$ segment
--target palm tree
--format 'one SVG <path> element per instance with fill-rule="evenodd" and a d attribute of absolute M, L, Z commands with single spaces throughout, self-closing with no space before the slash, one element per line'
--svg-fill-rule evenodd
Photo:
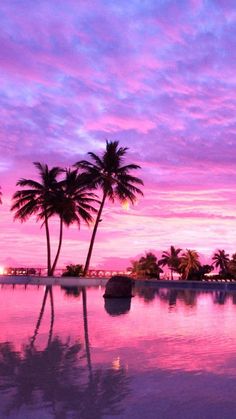
<path fill-rule="evenodd" d="M 0 192 L 0 204 L 2 204 L 2 198 L 1 200 L 2 194 L 1 190 Z M 1 189 L 1 185 L 0 188 Z"/>
<path fill-rule="evenodd" d="M 95 222 L 86 261 L 84 271 L 84 276 L 86 276 L 89 266 L 98 225 L 101 220 L 101 216 L 106 199 L 108 199 L 113 202 L 117 199 L 123 203 L 128 201 L 133 204 L 136 200 L 137 194 L 143 195 L 142 191 L 136 185 L 143 185 L 142 180 L 129 174 L 132 170 L 136 170 L 141 167 L 135 164 L 122 165 L 123 161 L 128 149 L 127 147 L 119 147 L 119 141 L 106 141 L 106 148 L 101 158 L 92 152 L 88 153 L 92 161 L 82 160 L 75 164 L 76 167 L 83 170 L 83 175 L 85 184 L 93 189 L 101 188 L 102 194 L 102 198 L 99 210 Z"/>
<path fill-rule="evenodd" d="M 57 214 L 60 219 L 60 224 L 59 243 L 54 262 L 51 269 L 51 275 L 53 276 L 60 253 L 62 243 L 63 229 L 63 225 L 69 226 L 74 223 L 76 223 L 80 229 L 80 226 L 82 221 L 89 225 L 93 220 L 91 213 L 96 213 L 97 211 L 91 204 L 100 202 L 94 198 L 96 198 L 95 194 L 88 192 L 88 188 L 82 182 L 81 175 L 78 174 L 77 170 L 73 170 L 67 169 L 65 172 L 65 179 L 58 183 L 58 187 L 52 194 L 48 209 L 50 215 Z"/>
<path fill-rule="evenodd" d="M 199 255 L 195 250 L 191 250 L 187 249 L 185 253 L 182 256 L 180 262 L 179 268 L 183 275 L 183 279 L 187 280 L 188 278 L 189 280 L 189 275 L 195 271 L 198 271 L 201 265 L 199 259 Z"/>
<path fill-rule="evenodd" d="M 16 192 L 13 196 L 13 202 L 11 210 L 16 212 L 15 213 L 14 219 L 19 219 L 22 223 L 31 217 L 29 216 L 36 215 L 37 217 L 37 221 L 42 221 L 46 231 L 47 251 L 47 267 L 48 275 L 51 276 L 51 254 L 50 237 L 48 220 L 51 215 L 52 217 L 52 209 L 48 210 L 49 202 L 51 205 L 51 199 L 52 195 L 56 190 L 58 186 L 58 176 L 64 171 L 58 167 L 48 168 L 48 166 L 35 161 L 34 165 L 39 173 L 41 183 L 31 179 L 20 179 L 16 185 L 28 189 L 22 189 Z"/>
<path fill-rule="evenodd" d="M 170 248 L 170 251 L 165 251 L 162 253 L 162 257 L 160 261 L 159 259 L 159 265 L 162 266 L 168 266 L 171 272 L 171 278 L 173 281 L 173 272 L 177 272 L 179 267 L 180 262 L 179 253 L 183 250 L 179 248 L 175 249 L 174 245 L 173 247 L 172 245 Z"/>
<path fill-rule="evenodd" d="M 217 250 L 214 254 L 212 258 L 213 262 L 213 265 L 215 265 L 215 267 L 219 267 L 220 269 L 220 273 L 225 274 L 227 274 L 228 270 L 228 264 L 230 260 L 229 258 L 229 254 L 225 253 L 225 250 Z"/>
<path fill-rule="evenodd" d="M 20 179 L 17 183 L 17 185 L 30 188 L 17 191 L 13 197 L 13 203 L 11 210 L 16 211 L 15 215 L 15 219 L 20 219 L 22 222 L 27 220 L 32 215 L 37 215 L 37 220 L 42 220 L 46 228 L 47 248 L 47 266 L 48 276 L 53 276 L 58 260 L 62 244 L 63 230 L 63 225 L 69 226 L 75 222 L 80 226 L 82 220 L 88 224 L 93 220 L 91 213 L 98 211 L 90 204 L 96 201 L 94 193 L 88 192 L 76 170 L 65 170 L 55 167 L 49 170 L 48 166 L 40 163 L 34 163 L 40 174 L 41 183 L 28 179 Z M 56 215 L 60 217 L 60 222 L 59 243 L 54 262 L 51 261 L 51 252 L 49 226 L 49 218 Z M 65 172 L 65 178 L 58 182 L 58 176 Z"/>

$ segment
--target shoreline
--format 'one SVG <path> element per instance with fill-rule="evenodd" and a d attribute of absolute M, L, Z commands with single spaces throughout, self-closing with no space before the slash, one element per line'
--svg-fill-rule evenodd
<path fill-rule="evenodd" d="M 66 286 L 70 287 L 93 286 L 105 286 L 109 278 L 94 278 L 62 277 L 58 277 L 14 276 L 0 275 L 0 285 L 21 285 L 44 286 Z M 201 281 L 165 280 L 145 279 L 143 280 L 134 280 L 134 287 L 138 288 L 141 287 L 166 288 L 196 290 L 207 290 L 236 291 L 236 281 L 233 282 Z"/>

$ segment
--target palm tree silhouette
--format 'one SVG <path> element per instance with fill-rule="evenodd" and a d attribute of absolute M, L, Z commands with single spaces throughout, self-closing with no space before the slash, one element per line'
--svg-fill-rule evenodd
<path fill-rule="evenodd" d="M 2 204 L 2 198 L 1 200 L 2 194 L 1 190 L 0 189 L 0 204 Z M 0 188 L 1 189 L 1 185 Z"/>
<path fill-rule="evenodd" d="M 84 276 L 86 276 L 89 266 L 98 225 L 101 220 L 102 213 L 106 199 L 108 199 L 113 202 L 117 199 L 121 202 L 130 201 L 133 205 L 137 198 L 137 194 L 143 195 L 142 191 L 136 185 L 143 185 L 142 180 L 129 174 L 132 170 L 136 170 L 141 167 L 135 164 L 122 165 L 123 161 L 128 149 L 127 147 L 119 147 L 119 141 L 106 141 L 106 148 L 101 158 L 92 152 L 88 153 L 92 161 L 82 160 L 75 164 L 76 167 L 83 170 L 83 175 L 85 185 L 89 186 L 94 189 L 100 188 L 102 191 L 102 198 L 99 210 L 95 222 L 84 270 Z"/>
<path fill-rule="evenodd" d="M 171 278 L 173 281 L 173 272 L 174 272 L 178 271 L 180 260 L 179 253 L 183 250 L 179 248 L 176 249 L 174 246 L 171 246 L 169 251 L 165 251 L 162 253 L 162 257 L 160 261 L 159 259 L 159 265 L 164 266 L 168 266 L 170 270 L 171 274 Z"/>
<path fill-rule="evenodd" d="M 76 223 L 80 229 L 80 226 L 82 221 L 89 225 L 93 220 L 91 213 L 95 213 L 98 211 L 90 204 L 98 203 L 98 201 L 95 194 L 88 192 L 88 188 L 83 183 L 81 177 L 76 170 L 67 169 L 65 172 L 65 179 L 59 182 L 57 189 L 52 194 L 50 198 L 48 212 L 52 215 L 56 213 L 60 219 L 60 224 L 59 243 L 54 262 L 51 269 L 51 275 L 53 276 L 60 253 L 62 243 L 63 229 L 63 225 L 69 226 L 74 223 Z"/>
<path fill-rule="evenodd" d="M 22 189 L 16 192 L 13 196 L 13 203 L 10 210 L 15 211 L 14 219 L 18 219 L 22 222 L 26 221 L 30 216 L 35 215 L 37 216 L 37 221 L 42 221 L 46 231 L 47 253 L 47 270 L 49 277 L 51 274 L 51 250 L 50 241 L 49 222 L 48 224 L 49 217 L 53 215 L 52 206 L 49 213 L 49 203 L 52 204 L 52 196 L 55 192 L 58 186 L 57 177 L 64 171 L 58 167 L 48 168 L 48 165 L 44 165 L 36 161 L 34 164 L 39 173 L 41 183 L 31 179 L 20 179 L 16 185 L 28 189 Z"/>
<path fill-rule="evenodd" d="M 185 253 L 182 255 L 179 267 L 183 275 L 183 279 L 187 280 L 188 278 L 189 280 L 189 275 L 194 271 L 198 271 L 201 265 L 199 259 L 199 255 L 195 250 L 191 250 L 187 249 Z"/>
<path fill-rule="evenodd" d="M 55 418 L 67 419 L 68 415 L 72 418 L 91 419 L 95 417 L 101 419 L 106 415 L 117 415 L 122 413 L 121 401 L 129 395 L 129 380 L 123 367 L 118 369 L 108 368 L 104 370 L 100 367 L 92 370 L 90 353 L 88 356 L 89 343 L 86 349 L 88 371 L 81 363 L 83 359 L 82 346 L 78 340 L 74 343 L 70 343 L 70 336 L 64 343 L 58 336 L 52 337 L 54 314 L 52 291 L 52 287 L 47 287 L 45 291 L 41 309 L 33 337 L 27 345 L 23 345 L 21 352 L 17 352 L 11 342 L 0 343 L 0 378 L 1 386 L 0 390 L 5 396 L 0 399 L 5 402 L 0 407 L 0 415 L 10 416 L 11 412 L 21 414 L 20 409 L 23 408 L 23 416 L 29 414 L 33 417 L 35 411 L 39 412 L 41 408 L 43 413 Z M 51 314 L 51 321 L 47 345 L 44 350 L 37 349 L 35 344 L 48 296 L 50 296 Z M 83 309 L 84 319 L 87 323 L 86 293 L 84 293 L 83 302 Z M 85 326 L 86 341 L 89 342 L 88 328 Z"/>
<path fill-rule="evenodd" d="M 98 212 L 91 204 L 99 201 L 95 199 L 95 195 L 87 190 L 81 178 L 78 174 L 76 170 L 64 170 L 57 167 L 49 169 L 47 165 L 43 165 L 40 163 L 34 163 L 39 172 L 41 183 L 35 181 L 30 179 L 20 179 L 16 184 L 22 187 L 27 187 L 27 189 L 23 189 L 16 192 L 13 196 L 13 203 L 11 210 L 16 211 L 14 219 L 20 219 L 22 222 L 27 220 L 32 215 L 37 214 L 37 220 L 42 220 L 46 230 L 47 248 L 47 266 L 48 276 L 53 276 L 57 264 L 61 249 L 63 234 L 63 225 L 69 226 L 75 222 L 80 226 L 83 220 L 87 225 L 93 221 L 92 212 Z M 55 215 L 59 216 L 60 221 L 59 242 L 53 264 L 51 258 L 51 252 L 49 226 L 49 218 Z M 58 182 L 58 176 L 64 172 L 66 177 Z"/>
<path fill-rule="evenodd" d="M 215 267 L 219 267 L 220 269 L 220 273 L 225 274 L 227 274 L 228 270 L 228 263 L 230 262 L 229 255 L 230 254 L 225 253 L 225 250 L 217 250 L 214 254 L 212 258 L 213 262 L 213 265 L 215 265 Z"/>

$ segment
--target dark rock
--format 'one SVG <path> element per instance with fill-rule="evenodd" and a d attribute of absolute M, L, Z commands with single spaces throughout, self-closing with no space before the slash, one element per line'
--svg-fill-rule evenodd
<path fill-rule="evenodd" d="M 106 285 L 105 294 L 104 293 L 104 298 L 131 298 L 132 296 L 132 288 L 133 280 L 126 276 L 114 276 L 109 279 L 109 280 Z"/>
<path fill-rule="evenodd" d="M 105 298 L 105 309 L 108 314 L 112 316 L 124 315 L 130 311 L 131 303 L 131 298 L 126 298 Z"/>

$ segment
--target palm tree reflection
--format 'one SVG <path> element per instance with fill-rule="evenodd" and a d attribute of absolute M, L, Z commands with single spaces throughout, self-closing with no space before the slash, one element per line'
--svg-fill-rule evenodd
<path fill-rule="evenodd" d="M 87 310 L 86 289 L 82 288 L 85 343 L 85 351 L 87 367 L 84 363 L 84 352 L 83 347 L 79 340 L 72 342 L 69 337 L 65 342 L 57 336 L 53 337 L 54 310 L 53 293 L 51 287 L 46 287 L 41 308 L 33 336 L 20 352 L 16 351 L 13 344 L 8 342 L 0 344 L 0 388 L 1 400 L 5 401 L 0 408 L 0 415 L 9 416 L 18 414 L 22 418 L 28 415 L 34 416 L 34 410 L 41 410 L 43 415 L 53 418 L 67 419 L 66 417 L 87 419 L 95 417 L 99 419 L 107 414 L 116 415 L 122 413 L 121 403 L 129 392 L 129 381 L 124 368 L 112 369 L 92 368 L 89 339 L 87 316 Z M 36 346 L 36 340 L 45 309 L 48 296 L 50 301 L 51 313 L 50 329 L 46 348 L 40 351 Z"/>

